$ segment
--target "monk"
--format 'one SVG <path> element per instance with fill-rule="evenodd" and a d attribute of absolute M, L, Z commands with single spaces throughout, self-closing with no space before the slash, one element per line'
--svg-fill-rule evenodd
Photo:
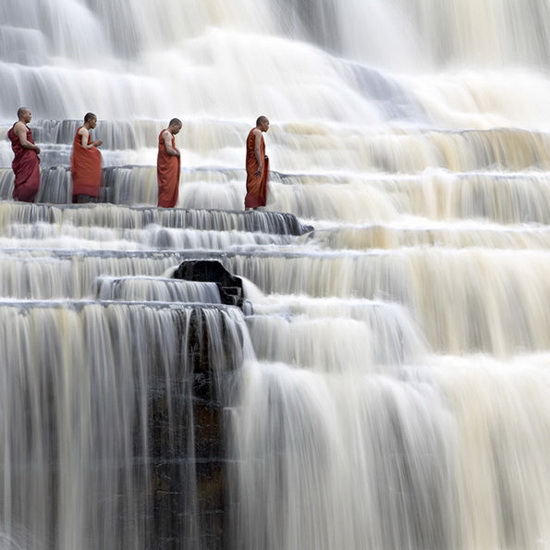
<path fill-rule="evenodd" d="M 158 143 L 157 170 L 158 192 L 158 207 L 168 208 L 172 208 L 176 206 L 178 200 L 180 172 L 180 152 L 175 143 L 175 137 L 182 128 L 182 123 L 178 118 L 173 118 L 169 123 L 168 127 L 160 132 Z"/>
<path fill-rule="evenodd" d="M 71 169 L 73 185 L 72 196 L 73 203 L 80 202 L 90 202 L 96 200 L 100 197 L 100 191 L 102 184 L 102 157 L 101 153 L 97 148 L 103 144 L 102 140 L 92 140 L 91 130 L 95 129 L 97 124 L 97 116 L 92 113 L 87 113 L 84 118 L 84 124 L 77 129 L 74 139 L 71 156 Z"/>
<path fill-rule="evenodd" d="M 256 122 L 256 127 L 250 130 L 246 143 L 246 168 L 247 176 L 246 185 L 247 193 L 245 197 L 245 209 L 255 209 L 266 206 L 269 163 L 269 159 L 265 154 L 265 142 L 262 133 L 269 129 L 269 120 L 264 116 L 259 116 Z"/>
<path fill-rule="evenodd" d="M 15 174 L 15 181 L 13 193 L 13 199 L 26 202 L 34 202 L 40 186 L 40 158 L 39 160 L 40 149 L 34 142 L 31 129 L 28 126 L 32 118 L 32 114 L 30 109 L 26 107 L 20 107 L 17 112 L 18 120 L 8 132 L 8 136 L 15 156 L 12 162 L 12 168 Z"/>

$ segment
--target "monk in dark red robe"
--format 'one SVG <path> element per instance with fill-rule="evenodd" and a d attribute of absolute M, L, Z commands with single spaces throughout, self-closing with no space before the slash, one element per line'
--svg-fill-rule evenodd
<path fill-rule="evenodd" d="M 246 168 L 247 176 L 246 185 L 247 193 L 245 197 L 245 209 L 255 209 L 266 205 L 269 164 L 269 160 L 265 153 L 265 142 L 262 133 L 269 129 L 269 120 L 264 116 L 260 116 L 256 122 L 256 127 L 250 130 L 246 143 Z"/>
<path fill-rule="evenodd" d="M 178 200 L 180 172 L 180 152 L 175 143 L 175 135 L 183 128 L 180 119 L 174 118 L 170 122 L 168 127 L 160 132 L 158 142 L 157 170 L 158 192 L 158 206 L 165 208 L 172 208 L 176 206 Z"/>
<path fill-rule="evenodd" d="M 103 144 L 101 140 L 93 141 L 91 131 L 97 124 L 97 118 L 95 114 L 91 113 L 87 113 L 84 118 L 84 124 L 77 129 L 73 143 L 71 158 L 71 169 L 73 186 L 72 195 L 73 202 L 87 202 L 99 198 L 102 184 L 102 157 L 101 153 L 97 148 Z"/>
<path fill-rule="evenodd" d="M 31 110 L 25 107 L 21 107 L 18 111 L 18 120 L 8 132 L 8 137 L 11 142 L 13 152 L 15 156 L 12 162 L 12 168 L 15 174 L 15 179 L 13 195 L 14 200 L 29 202 L 34 202 L 35 198 L 40 186 L 40 161 L 39 157 L 40 149 L 34 142 L 31 129 L 27 126 L 30 122 L 32 118 Z"/>

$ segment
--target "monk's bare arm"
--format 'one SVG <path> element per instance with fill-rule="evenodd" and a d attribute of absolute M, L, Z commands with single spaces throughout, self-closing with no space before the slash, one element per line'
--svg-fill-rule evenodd
<path fill-rule="evenodd" d="M 18 122 L 15 124 L 14 131 L 18 137 L 23 148 L 32 150 L 36 152 L 36 153 L 40 153 L 40 149 L 37 145 L 33 144 L 27 140 L 27 129 L 26 125 L 22 122 Z"/>
<path fill-rule="evenodd" d="M 90 135 L 89 130 L 88 130 L 84 127 L 80 129 L 78 133 L 82 136 L 81 144 L 83 148 L 89 149 L 100 146 L 103 142 L 100 140 L 98 140 L 90 142 L 89 139 Z"/>
<path fill-rule="evenodd" d="M 256 176 L 260 175 L 263 170 L 263 159 L 261 155 L 261 146 L 262 134 L 259 129 L 254 129 L 255 140 L 254 151 L 255 155 L 258 165 L 258 169 L 255 173 Z"/>
<path fill-rule="evenodd" d="M 78 132 L 81 137 L 81 146 L 87 149 L 89 149 L 92 147 L 88 144 L 89 138 L 89 131 L 85 128 L 81 128 Z"/>
<path fill-rule="evenodd" d="M 172 147 L 172 135 L 169 131 L 165 131 L 164 133 L 163 131 L 163 137 L 166 149 L 168 153 L 169 154 L 173 156 L 180 156 L 180 151 L 176 148 Z"/>

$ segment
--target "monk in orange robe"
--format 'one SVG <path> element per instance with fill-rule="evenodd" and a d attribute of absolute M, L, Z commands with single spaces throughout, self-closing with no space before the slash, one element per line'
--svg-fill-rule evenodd
<path fill-rule="evenodd" d="M 100 191 L 102 184 L 102 155 L 97 148 L 104 143 L 100 140 L 92 141 L 91 129 L 95 129 L 97 122 L 97 116 L 92 113 L 87 113 L 84 118 L 84 124 L 77 129 L 73 143 L 71 158 L 71 169 L 73 186 L 72 195 L 73 203 L 80 202 L 87 202 L 100 197 Z"/>
<path fill-rule="evenodd" d="M 40 186 L 40 161 L 39 157 L 40 149 L 34 142 L 31 129 L 27 126 L 30 122 L 32 118 L 32 112 L 26 107 L 20 107 L 17 112 L 18 120 L 8 132 L 8 136 L 15 156 L 12 162 L 12 168 L 15 174 L 15 181 L 13 193 L 13 198 L 19 201 L 34 202 L 35 198 Z"/>
<path fill-rule="evenodd" d="M 245 209 L 255 209 L 266 205 L 269 163 L 269 159 L 265 154 L 265 142 L 262 133 L 269 129 L 269 120 L 264 116 L 260 116 L 256 122 L 256 127 L 250 130 L 246 143 L 246 168 L 247 176 L 246 185 L 247 193 L 245 197 Z"/>
<path fill-rule="evenodd" d="M 172 208 L 176 206 L 178 200 L 180 172 L 180 152 L 175 143 L 175 135 L 178 134 L 182 127 L 180 119 L 174 118 L 170 122 L 168 127 L 160 132 L 158 142 L 157 171 L 158 193 L 158 207 L 168 208 Z"/>

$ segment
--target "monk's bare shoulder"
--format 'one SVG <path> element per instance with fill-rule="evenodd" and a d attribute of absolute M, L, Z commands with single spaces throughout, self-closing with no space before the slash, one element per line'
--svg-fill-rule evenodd
<path fill-rule="evenodd" d="M 16 135 L 24 135 L 26 136 L 28 128 L 27 128 L 26 124 L 21 121 L 17 121 L 14 126 L 14 131 Z"/>

